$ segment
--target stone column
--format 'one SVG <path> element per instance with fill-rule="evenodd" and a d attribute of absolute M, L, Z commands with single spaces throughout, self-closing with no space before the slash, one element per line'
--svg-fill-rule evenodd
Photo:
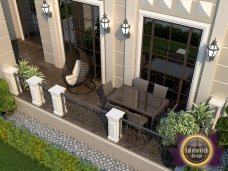
<path fill-rule="evenodd" d="M 19 95 L 19 91 L 17 86 L 16 79 L 14 76 L 15 73 L 18 73 L 18 69 L 12 66 L 13 67 L 9 67 L 3 70 L 5 78 L 8 84 L 10 92 L 14 95 Z"/>
<path fill-rule="evenodd" d="M 209 105 L 213 107 L 218 107 L 217 113 L 216 113 L 214 121 L 213 120 L 212 130 L 214 130 L 218 119 L 220 116 L 221 109 L 222 109 L 225 104 L 225 100 L 217 99 L 219 98 L 212 97 L 210 101 L 209 100 Z"/>
<path fill-rule="evenodd" d="M 37 76 L 33 76 L 26 80 L 27 84 L 28 83 L 30 90 L 32 98 L 32 102 L 34 105 L 41 106 L 44 102 L 44 100 L 42 88 L 39 84 L 41 84 L 43 80 L 43 79 Z"/>
<path fill-rule="evenodd" d="M 64 107 L 66 112 L 65 99 L 62 99 L 61 96 L 62 93 L 65 93 L 66 88 L 63 87 L 58 85 L 56 85 L 52 87 L 47 91 L 49 91 L 52 97 L 52 101 L 54 110 L 53 113 L 58 116 L 61 117 L 64 115 Z"/>
<path fill-rule="evenodd" d="M 122 111 L 115 108 L 112 108 L 106 115 L 106 116 L 108 119 L 108 139 L 116 143 L 118 142 L 122 133 L 122 129 L 120 121 L 123 117 L 123 115 L 126 113 Z"/>

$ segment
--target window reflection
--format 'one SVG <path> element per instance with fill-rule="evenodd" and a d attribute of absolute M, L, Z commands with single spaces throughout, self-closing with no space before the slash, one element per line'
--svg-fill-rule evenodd
<path fill-rule="evenodd" d="M 150 82 L 148 90 L 153 92 L 153 87 L 154 83 L 160 84 L 169 87 L 167 97 L 170 101 L 171 107 L 178 103 L 183 108 L 186 106 L 191 85 L 192 78 L 197 57 L 202 33 L 202 30 L 163 21 L 156 20 L 145 17 L 144 19 L 143 38 L 142 46 L 141 65 L 141 78 L 151 81 Z"/>

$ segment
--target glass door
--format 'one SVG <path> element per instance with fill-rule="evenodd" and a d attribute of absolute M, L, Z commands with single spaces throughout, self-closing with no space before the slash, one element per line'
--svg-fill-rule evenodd
<path fill-rule="evenodd" d="M 92 76 L 96 79 L 101 80 L 101 65 L 100 42 L 100 38 L 99 15 L 99 7 L 92 5 L 79 2 L 70 0 L 59 0 L 60 15 L 62 24 L 64 42 L 65 46 L 65 53 L 67 53 L 71 48 L 75 46 L 75 47 L 83 49 L 87 54 L 90 58 L 90 65 Z"/>
<path fill-rule="evenodd" d="M 35 5 L 35 1 L 33 0 L 19 0 L 15 1 L 17 2 L 18 9 L 21 22 L 24 35 L 26 39 L 32 41 L 36 43 L 41 44 L 41 41 L 39 27 L 38 23 L 36 10 Z"/>
<path fill-rule="evenodd" d="M 155 83 L 168 87 L 167 97 L 170 101 L 170 107 L 172 107 L 178 103 L 180 108 L 185 108 L 187 104 L 190 89 L 199 47 L 202 31 L 194 28 L 167 22 L 144 17 L 143 40 L 141 58 L 141 69 L 140 74 L 142 78 L 150 81 L 149 87 L 149 91 L 153 93 L 153 87 Z"/>

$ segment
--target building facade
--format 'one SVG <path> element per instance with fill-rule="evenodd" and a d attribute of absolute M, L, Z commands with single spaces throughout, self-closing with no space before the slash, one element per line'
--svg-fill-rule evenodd
<path fill-rule="evenodd" d="M 43 15 L 41 8 L 43 0 L 18 0 L 6 1 L 2 0 L 0 4 L 0 76 L 3 77 L 3 70 L 16 62 L 12 48 L 11 41 L 18 39 L 25 40 L 35 32 L 39 32 L 40 39 L 42 44 L 45 61 L 54 65 L 58 68 L 64 68 L 65 56 L 72 47 L 76 47 L 84 49 L 91 57 L 91 61 L 93 77 L 100 80 L 103 84 L 111 79 L 115 87 L 119 87 L 124 84 L 131 85 L 132 79 L 136 77 L 140 77 L 149 81 L 150 83 L 148 91 L 152 91 L 154 83 L 160 84 L 169 87 L 167 97 L 172 105 L 179 104 L 185 107 L 195 102 L 197 103 L 207 99 L 210 95 L 225 100 L 228 96 L 228 54 L 228 19 L 224 16 L 228 16 L 228 12 L 226 8 L 228 5 L 228 1 L 224 0 L 102 0 L 49 0 L 45 1 L 50 5 L 51 16 Z M 218 53 L 213 61 L 209 61 L 207 53 L 207 46 L 216 38 L 219 49 Z M 105 32 L 101 27 L 100 22 L 105 12 L 110 22 L 110 33 Z M 126 17 L 130 26 L 130 37 L 128 38 L 121 32 L 121 25 Z"/>

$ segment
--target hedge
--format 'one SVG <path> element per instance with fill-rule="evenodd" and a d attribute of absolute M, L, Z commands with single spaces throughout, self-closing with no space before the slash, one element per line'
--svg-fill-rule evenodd
<path fill-rule="evenodd" d="M 43 164 L 51 169 L 55 171 L 79 171 L 77 170 L 84 171 L 98 171 L 98 168 L 90 164 L 88 164 L 83 162 L 78 158 L 62 149 L 49 144 L 48 143 L 37 136 L 32 134 L 27 130 L 23 128 L 19 127 L 16 126 L 0 117 L 0 139 L 12 146 L 23 153 L 37 160 L 42 164 Z"/>
<path fill-rule="evenodd" d="M 218 145 L 223 146 L 227 146 L 228 144 L 228 128 L 227 130 L 228 126 L 228 117 L 220 117 L 217 122 L 216 128 L 218 132 Z"/>

